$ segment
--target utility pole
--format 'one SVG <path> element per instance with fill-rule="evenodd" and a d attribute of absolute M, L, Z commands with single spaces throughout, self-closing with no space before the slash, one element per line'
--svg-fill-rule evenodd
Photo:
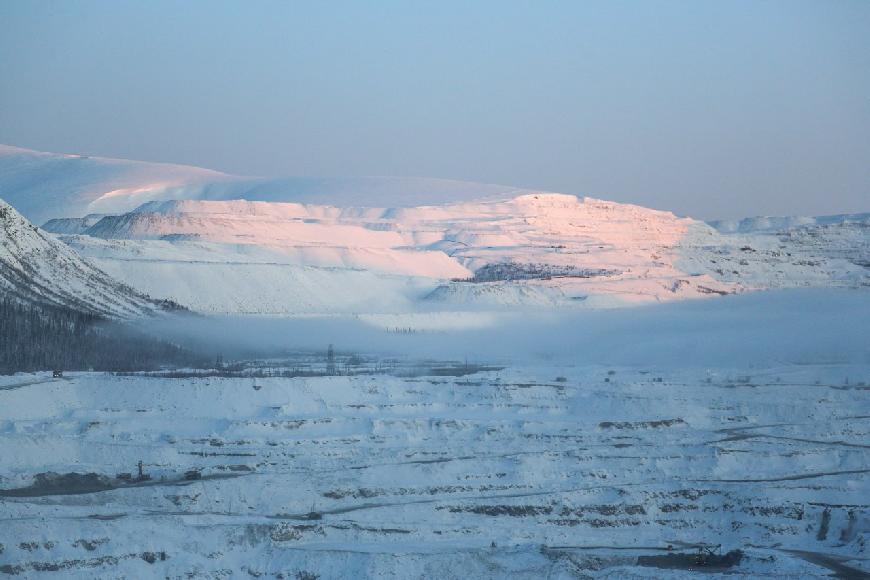
<path fill-rule="evenodd" d="M 326 374 L 333 377 L 336 373 L 335 361 L 333 345 L 329 343 L 327 354 L 327 365 Z"/>

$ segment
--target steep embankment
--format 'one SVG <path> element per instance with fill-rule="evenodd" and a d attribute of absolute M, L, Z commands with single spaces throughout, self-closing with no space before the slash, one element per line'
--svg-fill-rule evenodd
<path fill-rule="evenodd" d="M 75 251 L 51 235 L 41 230 L 29 222 L 7 203 L 0 199 L 0 296 L 28 304 L 44 304 L 68 308 L 79 312 L 117 317 L 134 317 L 153 312 L 160 307 L 159 303 L 115 280 L 99 269 L 80 257 Z"/>

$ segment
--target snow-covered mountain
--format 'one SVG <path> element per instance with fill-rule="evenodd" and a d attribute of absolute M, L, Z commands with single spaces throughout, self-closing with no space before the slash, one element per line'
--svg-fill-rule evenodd
<path fill-rule="evenodd" d="M 738 220 L 717 220 L 708 222 L 711 226 L 723 233 L 773 233 L 796 229 L 828 226 L 857 225 L 870 226 L 870 213 L 862 213 L 858 214 L 842 214 L 813 217 L 787 216 L 774 217 L 762 216 L 745 218 Z"/>
<path fill-rule="evenodd" d="M 145 201 L 165 195 L 178 195 L 180 191 L 200 188 L 209 183 L 223 182 L 232 179 L 221 173 L 194 167 L 94 157 L 83 155 L 46 153 L 0 144 L 0 195 L 27 218 L 36 223 L 42 223 L 49 219 L 59 217 L 80 217 L 86 214 L 129 210 Z M 89 209 L 93 206 L 107 209 Z"/>
<path fill-rule="evenodd" d="M 22 302 L 62 306 L 85 312 L 125 318 L 152 313 L 162 307 L 158 302 L 115 280 L 82 258 L 70 247 L 30 223 L 6 202 L 0 199 L 0 297 L 9 298 Z"/>
<path fill-rule="evenodd" d="M 81 234 L 101 220 L 107 214 L 89 214 L 80 218 L 59 218 L 48 220 L 42 227 L 44 230 L 60 234 Z"/>
<path fill-rule="evenodd" d="M 707 223 L 633 205 L 498 186 L 415 178 L 275 179 L 241 178 L 191 167 L 40 153 L 8 147 L 0 149 L 0 187 L 26 215 L 52 217 L 44 226 L 102 270 L 139 291 L 207 313 L 305 315 L 310 314 L 377 314 L 517 308 L 590 308 L 704 297 L 781 287 L 870 287 L 870 214 L 816 218 L 751 218 L 737 222 Z"/>
<path fill-rule="evenodd" d="M 568 195 L 542 193 L 517 196 L 513 199 L 403 208 L 341 208 L 332 206 L 242 201 L 177 201 L 145 204 L 133 212 L 102 218 L 77 236 L 63 236 L 64 240 L 118 278 L 153 295 L 170 298 L 199 311 L 241 313 L 383 313 L 428 308 L 606 305 L 734 292 L 736 284 L 719 282 L 706 272 L 693 276 L 678 267 L 677 245 L 696 222 L 666 212 Z M 67 222 L 54 222 L 55 232 L 68 231 Z"/>
<path fill-rule="evenodd" d="M 436 202 L 443 203 L 482 198 L 508 198 L 528 191 L 519 188 L 444 179 L 407 177 L 293 177 L 271 178 L 235 176 L 197 167 L 164 163 L 155 163 L 72 154 L 46 153 L 0 144 L 0 195 L 34 223 L 43 223 L 53 218 L 80 217 L 89 214 L 128 212 L 148 201 L 190 199 L 223 200 L 241 199 L 278 202 L 327 203 L 339 206 L 371 206 L 404 207 Z"/>
<path fill-rule="evenodd" d="M 167 297 L 204 312 L 292 314 L 329 313 L 388 313 L 427 309 L 530 307 L 588 308 L 700 297 L 782 287 L 869 286 L 870 228 L 859 219 L 795 221 L 800 224 L 786 229 L 767 228 L 749 233 L 724 233 L 705 223 L 646 208 L 567 195 L 538 193 L 508 199 L 401 208 L 359 208 L 244 201 L 217 202 L 193 200 L 149 203 L 127 214 L 103 217 L 77 235 L 62 238 L 116 277 L 151 294 Z M 53 231 L 66 232 L 79 222 L 56 221 Z"/>
<path fill-rule="evenodd" d="M 694 273 L 706 273 L 725 283 L 735 283 L 747 290 L 761 290 L 774 288 L 823 287 L 870 288 L 870 222 L 866 218 L 867 214 L 815 218 L 751 218 L 735 229 L 735 233 L 722 233 L 722 222 L 716 223 L 717 228 L 704 225 L 691 229 L 681 242 L 682 251 L 681 266 Z"/>

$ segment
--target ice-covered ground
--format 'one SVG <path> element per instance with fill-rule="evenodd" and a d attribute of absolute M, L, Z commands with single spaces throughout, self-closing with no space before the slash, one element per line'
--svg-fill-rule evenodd
<path fill-rule="evenodd" d="M 817 577 L 870 569 L 865 543 L 870 533 L 870 439 L 870 365 L 816 365 L 680 370 L 532 363 L 458 376 L 423 370 L 404 377 L 387 374 L 293 378 L 151 378 L 82 373 L 55 380 L 41 373 L 0 379 L 0 486 L 5 490 L 31 485 L 37 473 L 135 473 L 138 460 L 152 479 L 138 484 L 101 480 L 108 489 L 61 496 L 62 489 L 33 488 L 30 497 L 0 497 L 0 573 L 30 577 L 182 577 L 352 578 L 357 577 L 681 577 L 700 544 L 721 545 L 721 553 L 741 549 L 742 560 L 727 571 L 753 577 Z M 201 470 L 202 480 L 184 480 L 185 471 Z"/>

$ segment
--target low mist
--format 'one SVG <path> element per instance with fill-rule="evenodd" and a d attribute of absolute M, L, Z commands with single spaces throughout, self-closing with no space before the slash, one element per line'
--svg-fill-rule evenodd
<path fill-rule="evenodd" d="M 324 351 L 329 343 L 341 352 L 356 352 L 389 356 L 484 362 L 551 362 L 561 364 L 599 364 L 654 367 L 685 366 L 733 366 L 791 364 L 870 363 L 870 293 L 858 290 L 787 290 L 606 310 L 565 312 L 516 311 L 496 313 L 493 324 L 485 328 L 439 332 L 391 332 L 354 318 L 244 318 L 188 316 L 149 321 L 146 329 L 164 338 L 205 353 L 220 353 L 229 358 L 273 357 L 292 350 Z"/>

